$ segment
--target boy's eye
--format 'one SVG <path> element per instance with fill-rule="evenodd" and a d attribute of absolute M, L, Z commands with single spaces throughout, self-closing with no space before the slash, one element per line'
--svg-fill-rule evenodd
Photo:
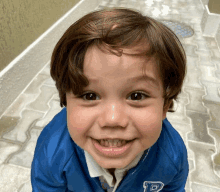
<path fill-rule="evenodd" d="M 93 96 L 97 94 L 93 93 L 85 93 L 87 94 L 83 94 L 80 98 L 83 98 L 83 100 L 91 100 L 90 99 L 94 100 L 94 98 L 97 98 Z M 85 98 L 86 98 L 87 99 L 85 99 Z"/>
<path fill-rule="evenodd" d="M 146 98 L 150 97 L 149 96 L 141 92 L 133 92 L 129 97 L 133 100 L 142 100 L 141 98 L 145 97 Z M 96 94 L 94 93 L 86 93 L 82 95 L 77 98 L 82 98 L 84 100 L 95 100 L 96 98 Z"/>
<path fill-rule="evenodd" d="M 149 96 L 141 92 L 136 92 L 132 93 L 130 97 L 132 98 L 130 99 L 135 99 L 133 100 L 138 99 L 138 100 L 141 99 L 142 101 L 141 97 L 142 99 L 142 96 L 146 98 L 150 97 Z"/>

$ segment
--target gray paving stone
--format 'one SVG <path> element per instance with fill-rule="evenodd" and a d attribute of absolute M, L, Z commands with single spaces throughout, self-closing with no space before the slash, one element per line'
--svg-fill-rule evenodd
<path fill-rule="evenodd" d="M 60 99 L 58 91 L 57 93 L 53 95 L 52 100 L 55 100 L 60 102 Z"/>
<path fill-rule="evenodd" d="M 203 65 L 199 67 L 202 73 L 201 78 L 201 80 L 209 81 L 211 82 L 220 83 L 220 79 L 219 79 L 215 76 L 216 72 L 216 68 L 212 66 L 207 65 L 209 66 L 207 66 Z"/>
<path fill-rule="evenodd" d="M 111 0 L 111 3 L 117 5 L 119 1 L 117 0 Z"/>
<path fill-rule="evenodd" d="M 219 80 L 220 80 L 220 70 L 216 70 L 215 73 L 216 78 Z M 219 95 L 220 95 L 220 94 L 219 93 Z"/>
<path fill-rule="evenodd" d="M 25 107 L 27 105 L 35 100 L 38 96 L 37 94 L 23 94 L 25 93 L 21 94 L 11 106 L 6 110 L 4 115 L 6 116 L 15 117 L 21 117 L 21 114 Z"/>
<path fill-rule="evenodd" d="M 204 85 L 206 89 L 207 95 L 203 97 L 204 100 L 218 102 L 216 103 L 220 103 L 220 98 L 218 94 L 218 88 L 220 87 L 220 83 L 209 82 L 204 80 L 200 80 L 203 85 Z"/>
<path fill-rule="evenodd" d="M 218 49 L 217 43 L 214 37 L 211 37 L 203 36 L 203 38 L 206 42 L 208 47 L 212 50 L 214 49 Z"/>
<path fill-rule="evenodd" d="M 4 162 L 8 157 L 9 156 L 19 150 L 21 146 L 17 145 L 19 144 L 14 144 L 3 141 L 0 141 L 0 164 L 3 164 Z"/>
<path fill-rule="evenodd" d="M 201 75 L 201 71 L 198 69 L 197 68 L 188 70 L 187 69 L 186 80 L 184 83 L 184 87 L 188 87 L 200 89 L 204 89 L 202 85 L 199 81 L 200 75 Z"/>
<path fill-rule="evenodd" d="M 160 9 L 159 9 L 156 7 L 155 6 L 151 12 L 151 16 L 155 18 L 156 19 L 162 19 L 160 17 L 161 13 Z"/>
<path fill-rule="evenodd" d="M 219 60 L 220 62 L 220 52 L 218 48 L 216 47 L 217 48 L 213 48 L 211 49 L 213 53 L 213 56 L 212 57 Z"/>
<path fill-rule="evenodd" d="M 211 144 L 214 144 L 214 140 L 208 133 L 207 126 L 207 122 L 210 118 L 208 114 L 204 114 L 191 111 L 188 111 L 187 109 L 186 113 L 187 117 L 189 117 L 191 119 L 192 125 L 192 132 L 188 134 L 188 140 L 194 141 L 203 142 Z"/>
<path fill-rule="evenodd" d="M 126 7 L 126 3 L 121 3 L 117 6 L 120 7 Z"/>
<path fill-rule="evenodd" d="M 108 3 L 108 1 L 101 1 L 99 5 L 100 6 L 106 6 Z"/>
<path fill-rule="evenodd" d="M 216 66 L 217 69 L 220 70 L 220 59 L 212 57 L 211 58 L 211 62 L 212 62 L 214 66 Z"/>
<path fill-rule="evenodd" d="M 197 184 L 199 183 L 193 183 L 191 184 L 192 192 L 220 192 L 220 189 L 212 186 L 208 186 L 203 184 L 204 183 Z"/>
<path fill-rule="evenodd" d="M 189 189 L 185 188 L 185 191 L 188 192 L 192 192 L 191 188 Z"/>
<path fill-rule="evenodd" d="M 215 102 L 206 100 L 204 98 L 203 102 L 204 104 L 209 110 L 210 115 L 211 119 L 212 120 L 208 121 L 208 126 L 209 128 L 218 129 L 220 130 L 220 117 L 219 119 L 220 115 L 220 103 Z"/>
<path fill-rule="evenodd" d="M 50 108 L 45 117 L 44 117 L 38 121 L 36 122 L 36 126 L 43 127 L 45 127 L 53 118 L 56 114 L 60 112 L 62 108 L 60 106 L 60 102 L 56 100 L 51 100 L 49 103 Z"/>
<path fill-rule="evenodd" d="M 189 99 L 189 95 L 185 92 L 185 87 L 183 85 L 181 93 L 178 95 L 178 99 L 183 98 Z"/>
<path fill-rule="evenodd" d="M 209 51 L 208 47 L 206 43 L 206 41 L 203 41 L 197 40 L 197 50 L 202 50 Z"/>
<path fill-rule="evenodd" d="M 220 60 L 220 52 L 218 48 L 219 47 L 214 47 L 216 48 L 211 48 L 211 50 L 213 53 L 213 57 Z"/>
<path fill-rule="evenodd" d="M 173 18 L 175 18 L 175 21 L 180 21 L 181 20 L 181 16 L 178 10 L 177 9 L 175 10 L 171 9 L 169 15 Z"/>
<path fill-rule="evenodd" d="M 199 40 L 205 41 L 206 39 L 207 38 L 202 35 L 202 32 L 195 32 L 193 36 L 193 39 L 196 43 L 198 39 Z M 195 25 L 193 26 L 200 26 L 201 20 L 201 18 L 198 23 Z"/>
<path fill-rule="evenodd" d="M 28 168 L 31 168 L 31 164 L 33 159 L 33 154 L 30 153 L 25 150 L 22 151 L 18 154 L 14 155 L 10 160 L 9 163 L 12 164 L 17 165 Z M 35 149 L 32 147 L 34 146 L 32 143 L 31 148 Z"/>
<path fill-rule="evenodd" d="M 198 49 L 194 52 L 196 52 L 196 54 L 200 56 L 200 58 L 204 56 L 208 57 L 205 59 L 208 61 L 210 61 L 211 58 L 209 57 L 212 56 L 213 52 L 209 49 L 199 49 L 201 50 Z"/>
<path fill-rule="evenodd" d="M 220 78 L 220 69 L 219 69 L 215 71 L 215 75 L 219 82 Z M 219 95 L 220 95 L 220 94 L 219 93 Z"/>
<path fill-rule="evenodd" d="M 189 177 L 188 175 L 190 182 L 191 180 L 191 172 L 194 171 L 195 167 L 194 164 L 195 166 L 195 160 L 190 159 L 190 156 L 188 156 L 189 170 Z M 188 155 L 190 154 L 189 151 L 193 151 L 192 150 L 187 147 Z M 195 154 L 193 152 L 191 153 Z"/>
<path fill-rule="evenodd" d="M 55 85 L 55 81 L 51 78 L 48 79 L 42 84 L 54 87 L 57 87 Z"/>
<path fill-rule="evenodd" d="M 1 165 L 0 166 L 0 186 L 1 192 L 17 192 L 22 185 L 28 181 L 30 181 L 30 169 L 22 167 L 9 164 L 3 164 Z"/>
<path fill-rule="evenodd" d="M 113 4 L 108 4 L 108 7 L 115 7 L 115 5 Z M 132 8 L 134 6 L 128 6 L 128 8 Z"/>
<path fill-rule="evenodd" d="M 20 119 L 20 117 L 13 117 L 3 116 L 0 120 L 0 129 L 1 127 L 0 132 L 0 138 L 1 138 L 3 134 L 9 131 L 14 129 L 14 128 L 18 123 Z"/>
<path fill-rule="evenodd" d="M 48 75 L 46 76 L 50 77 L 50 63 L 48 63 L 43 69 L 40 73 L 40 74 L 44 75 Z"/>
<path fill-rule="evenodd" d="M 216 175 L 220 178 L 220 166 L 214 163 L 214 170 Z"/>
<path fill-rule="evenodd" d="M 200 59 L 198 63 L 199 66 L 203 66 L 202 65 L 215 67 L 214 63 L 212 62 L 211 61 L 211 57 L 209 56 L 203 55 L 198 56 L 200 57 Z"/>
<path fill-rule="evenodd" d="M 220 179 L 220 129 L 218 130 L 213 129 L 209 129 L 209 134 L 215 138 L 216 153 L 213 157 L 213 161 L 215 165 L 214 164 L 214 169 L 216 173 L 219 177 Z"/>
<path fill-rule="evenodd" d="M 194 171 L 192 172 L 191 173 L 191 182 L 197 183 L 214 187 L 220 188 L 220 180 L 218 176 L 214 173 L 213 167 L 213 163 L 211 157 L 212 154 L 215 149 L 214 145 L 210 145 L 202 143 L 188 141 L 189 148 L 190 148 L 194 151 L 195 155 L 195 164 L 196 166 Z M 192 191 L 194 192 L 195 190 L 193 189 L 195 189 L 192 185 Z"/>
<path fill-rule="evenodd" d="M 177 122 L 187 124 L 191 125 L 190 124 L 190 120 L 189 118 L 185 116 L 185 106 L 188 102 L 188 99 L 186 98 L 180 98 L 179 100 L 177 109 L 175 113 L 167 113 L 167 116 L 168 120 L 172 121 L 173 122 Z"/>
<path fill-rule="evenodd" d="M 201 26 L 197 25 L 194 25 L 194 32 L 196 33 L 202 33 L 202 31 Z M 201 35 L 202 35 L 203 34 L 201 34 Z"/>
<path fill-rule="evenodd" d="M 191 23 L 195 25 L 193 26 L 200 26 L 201 20 L 200 18 L 192 18 L 191 16 Z"/>
<path fill-rule="evenodd" d="M 26 182 L 21 185 L 18 192 L 32 192 L 32 188 L 31 181 L 30 180 Z"/>
<path fill-rule="evenodd" d="M 186 185 L 185 188 L 186 191 L 191 191 L 190 184 L 190 179 L 191 181 L 190 174 L 187 179 Z"/>
<path fill-rule="evenodd" d="M 39 74 L 32 82 L 27 88 L 24 93 L 27 94 L 38 94 L 39 96 L 40 90 L 41 85 L 45 82 L 45 80 L 50 79 L 51 78 L 47 75 L 41 74 Z"/>
<path fill-rule="evenodd" d="M 24 142 L 27 140 L 27 135 L 26 133 L 29 128 L 33 122 L 40 118 L 45 114 L 40 112 L 28 110 L 24 110 L 22 113 L 22 117 L 21 119 L 15 128 L 11 131 L 3 135 L 3 138 L 15 141 Z"/>
<path fill-rule="evenodd" d="M 172 20 L 173 18 L 169 13 L 168 15 L 164 15 L 162 19 L 165 20 Z"/>
<path fill-rule="evenodd" d="M 184 39 L 184 44 L 188 45 L 192 45 L 196 48 L 194 49 L 197 49 L 196 41 L 194 36 L 195 34 L 192 36 Z M 186 56 L 190 56 L 192 55 L 188 55 Z M 193 54 L 192 56 L 194 56 Z M 193 28 L 194 28 L 194 27 L 193 26 Z"/>
<path fill-rule="evenodd" d="M 44 85 L 40 88 L 41 92 L 39 96 L 38 96 L 36 100 L 29 104 L 26 108 L 32 110 L 30 109 L 44 112 L 47 112 L 49 109 L 48 103 L 51 98 L 52 98 L 53 94 L 54 94 L 58 92 L 56 88 L 54 87 L 52 87 Z"/>
<path fill-rule="evenodd" d="M 198 69 L 198 65 L 199 57 L 192 56 L 188 56 L 187 54 L 187 70 L 196 69 Z"/>
<path fill-rule="evenodd" d="M 10 164 L 18 165 L 23 167 L 30 168 L 31 168 L 31 162 L 32 164 L 35 149 L 37 140 L 42 130 L 33 128 L 30 132 L 30 135 L 31 137 L 27 144 L 24 146 L 22 151 L 20 151 L 16 154 L 11 157 L 9 161 Z"/>
<path fill-rule="evenodd" d="M 177 104 L 178 100 L 176 101 L 177 100 L 173 100 L 173 108 L 172 108 L 175 112 L 177 110 L 178 104 L 178 102 Z M 179 97 L 178 99 L 180 99 Z M 170 113 L 170 112 L 169 111 L 169 113 Z"/>
<path fill-rule="evenodd" d="M 189 94 L 189 99 L 190 97 L 189 101 L 190 101 L 188 105 L 186 105 L 186 110 L 189 110 L 201 113 L 207 113 L 207 109 L 202 103 L 202 96 L 206 95 L 204 90 L 188 87 L 187 87 L 183 89 L 185 90 L 184 91 Z"/>
<path fill-rule="evenodd" d="M 138 1 L 134 1 L 130 0 L 129 2 L 128 0 L 128 5 L 130 8 L 134 8 L 139 10 L 140 8 L 140 2 Z"/>

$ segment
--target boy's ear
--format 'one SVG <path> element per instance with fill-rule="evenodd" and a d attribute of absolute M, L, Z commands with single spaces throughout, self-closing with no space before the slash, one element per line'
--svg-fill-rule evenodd
<path fill-rule="evenodd" d="M 168 100 L 166 104 L 163 109 L 163 121 L 166 117 L 166 114 L 168 111 L 172 102 L 172 100 Z"/>

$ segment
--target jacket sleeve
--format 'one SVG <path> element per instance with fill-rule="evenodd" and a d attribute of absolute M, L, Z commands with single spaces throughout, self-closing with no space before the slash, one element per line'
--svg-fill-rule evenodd
<path fill-rule="evenodd" d="M 48 154 L 49 154 L 45 143 L 47 143 L 48 137 L 48 131 L 50 127 L 55 122 L 50 122 L 43 130 L 38 138 L 32 163 L 31 168 L 31 176 L 32 192 L 64 192 L 68 191 L 66 185 L 66 180 L 62 174 L 57 171 L 57 165 L 52 165 L 55 163 L 51 163 L 51 161 Z"/>
<path fill-rule="evenodd" d="M 185 168 L 181 170 L 174 178 L 172 182 L 167 185 L 163 188 L 162 192 L 185 192 L 185 187 L 187 179 L 188 173 L 188 172 L 187 168 Z"/>
<path fill-rule="evenodd" d="M 181 163 L 180 169 L 174 177 L 172 181 L 167 185 L 163 188 L 162 192 L 185 192 L 185 186 L 186 184 L 189 171 L 189 166 L 188 162 L 187 151 L 185 146 L 184 144 L 183 151 L 182 162 L 181 159 L 179 163 Z"/>
<path fill-rule="evenodd" d="M 36 158 L 35 158 L 32 163 L 31 172 L 31 176 L 32 192 L 65 192 L 67 191 L 66 186 L 64 183 L 59 183 L 61 182 L 55 179 L 55 178 L 51 173 L 47 166 L 46 161 L 45 162 L 41 162 Z"/>

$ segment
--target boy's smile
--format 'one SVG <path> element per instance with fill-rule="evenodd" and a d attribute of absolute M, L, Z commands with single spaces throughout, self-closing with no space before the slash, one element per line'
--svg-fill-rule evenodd
<path fill-rule="evenodd" d="M 156 64 L 153 59 L 148 60 L 144 57 L 131 56 L 124 54 L 120 57 L 113 54 L 103 52 L 94 45 L 87 50 L 84 61 L 84 74 L 89 80 L 90 84 L 84 90 L 84 97 L 78 98 L 71 93 L 67 93 L 66 97 L 67 101 L 67 120 L 69 133 L 76 144 L 92 155 L 92 156 L 100 166 L 107 169 L 114 168 L 123 168 L 132 162 L 139 153 L 151 147 L 156 142 L 160 135 L 162 126 L 162 122 L 166 115 L 168 109 L 163 109 L 164 101 L 162 84 L 157 71 Z M 98 150 L 97 146 L 93 141 L 104 138 L 121 139 L 135 139 L 131 144 L 129 148 L 122 153 L 118 153 L 114 156 L 103 153 Z M 150 77 L 146 80 L 140 79 L 131 79 L 143 76 L 142 71 L 143 64 L 146 64 L 146 75 Z M 123 49 L 123 53 L 134 53 L 134 49 Z"/>

